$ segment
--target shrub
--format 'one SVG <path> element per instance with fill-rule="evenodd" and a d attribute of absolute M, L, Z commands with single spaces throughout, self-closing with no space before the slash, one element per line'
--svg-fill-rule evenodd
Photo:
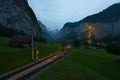
<path fill-rule="evenodd" d="M 74 41 L 73 39 L 73 44 L 75 48 L 77 48 L 81 46 L 80 41 L 80 40 L 75 39 Z"/>
<path fill-rule="evenodd" d="M 120 41 L 113 41 L 115 42 L 108 43 L 106 47 L 106 49 L 109 53 L 117 55 L 120 55 Z"/>

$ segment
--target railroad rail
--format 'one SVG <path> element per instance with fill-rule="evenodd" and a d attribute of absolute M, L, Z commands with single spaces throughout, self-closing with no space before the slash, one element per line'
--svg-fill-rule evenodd
<path fill-rule="evenodd" d="M 4 74 L 0 76 L 0 80 L 23 80 L 24 77 L 24 80 L 25 80 L 25 77 L 28 76 L 38 70 L 40 70 L 44 68 L 50 64 L 51 64 L 56 61 L 63 57 L 65 55 L 69 53 L 71 49 L 66 49 L 68 50 L 61 51 L 56 53 L 44 58 L 32 63 L 28 65 L 26 65 L 22 67 L 11 71 Z"/>

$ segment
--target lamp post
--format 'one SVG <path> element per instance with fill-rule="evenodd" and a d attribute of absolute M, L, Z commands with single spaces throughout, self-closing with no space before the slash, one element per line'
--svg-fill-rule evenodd
<path fill-rule="evenodd" d="M 40 59 L 39 58 L 39 51 L 37 47 L 36 52 L 36 60 Z"/>

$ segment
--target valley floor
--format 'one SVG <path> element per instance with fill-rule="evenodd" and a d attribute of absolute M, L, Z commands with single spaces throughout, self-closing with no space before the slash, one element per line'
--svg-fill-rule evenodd
<path fill-rule="evenodd" d="M 35 78 L 32 80 L 120 80 L 120 63 L 116 60 L 114 55 L 108 54 L 105 50 L 99 49 L 94 50 L 92 49 L 87 50 L 85 49 L 74 49 L 73 51 L 62 60 L 52 65 L 49 69 L 44 71 L 44 72 L 40 74 Z"/>
<path fill-rule="evenodd" d="M 32 59 L 31 52 L 32 54 L 31 50 L 32 52 L 31 48 L 19 48 L 11 47 L 10 44 L 9 40 L 11 39 L 7 38 L 0 37 L 0 75 L 6 72 L 14 69 L 25 65 L 30 63 L 33 62 Z M 49 44 L 39 43 L 35 43 L 35 49 L 38 48 L 39 50 L 39 58 L 42 58 L 50 55 L 56 52 L 57 50 L 58 52 L 60 47 L 62 47 L 56 44 L 51 44 L 53 45 Z"/>

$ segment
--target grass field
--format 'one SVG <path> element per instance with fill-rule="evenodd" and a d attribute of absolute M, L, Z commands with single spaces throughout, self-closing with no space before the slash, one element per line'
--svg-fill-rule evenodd
<path fill-rule="evenodd" d="M 24 65 L 29 63 L 32 62 L 31 55 L 31 48 L 14 48 L 9 45 L 9 39 L 7 38 L 0 37 L 0 75 L 8 71 Z M 55 44 L 54 45 L 41 43 L 35 43 L 35 49 L 37 44 L 37 48 L 39 49 L 39 57 L 42 58 L 54 53 L 57 51 L 59 51 L 59 45 Z"/>
<path fill-rule="evenodd" d="M 120 80 L 120 63 L 117 62 L 114 55 L 108 54 L 106 51 L 102 50 L 94 50 L 78 49 L 74 49 L 73 51 L 62 60 L 54 64 L 47 70 L 46 70 L 40 74 L 35 78 L 32 80 Z"/>

